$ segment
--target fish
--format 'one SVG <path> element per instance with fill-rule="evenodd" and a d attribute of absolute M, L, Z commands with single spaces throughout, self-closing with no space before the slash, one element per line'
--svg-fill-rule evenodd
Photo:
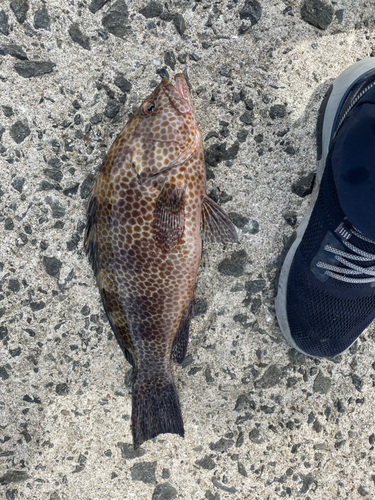
<path fill-rule="evenodd" d="M 165 78 L 133 114 L 108 151 L 93 186 L 87 212 L 87 222 L 84 245 L 94 270 L 102 301 L 112 329 L 127 360 L 133 368 L 131 425 L 134 449 L 138 448 L 142 443 L 163 433 L 172 433 L 184 437 L 184 427 L 179 399 L 173 379 L 171 361 L 182 363 L 187 351 L 190 324 L 194 314 L 194 291 L 202 250 L 202 240 L 209 242 L 238 242 L 237 233 L 232 222 L 222 208 L 206 195 L 206 177 L 203 145 L 187 81 L 182 74 L 175 74 L 174 83 Z"/>

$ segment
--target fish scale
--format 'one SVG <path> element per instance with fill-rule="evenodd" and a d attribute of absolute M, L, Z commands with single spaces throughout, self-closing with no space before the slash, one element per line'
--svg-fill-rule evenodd
<path fill-rule="evenodd" d="M 167 80 L 162 81 L 129 121 L 114 142 L 104 160 L 93 188 L 88 210 L 88 221 L 85 238 L 85 247 L 94 269 L 104 306 L 112 328 L 127 359 L 134 368 L 132 399 L 132 428 L 134 448 L 161 433 L 185 434 L 179 401 L 172 375 L 171 359 L 181 363 L 186 353 L 190 323 L 194 310 L 194 288 L 201 255 L 201 231 L 208 241 L 237 241 L 236 230 L 224 211 L 206 195 L 205 161 L 201 135 L 195 117 L 190 93 L 184 77 L 179 73 L 175 78 L 175 86 Z"/>

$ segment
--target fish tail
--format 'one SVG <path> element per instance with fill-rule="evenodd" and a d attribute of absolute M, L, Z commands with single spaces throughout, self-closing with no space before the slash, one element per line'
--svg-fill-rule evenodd
<path fill-rule="evenodd" d="M 157 382 L 154 381 L 136 380 L 133 388 L 132 399 L 132 428 L 134 449 L 136 449 L 145 441 L 153 438 L 160 434 L 167 433 L 178 434 L 184 438 L 184 429 L 179 400 L 175 386 L 170 376 L 164 383 L 159 378 Z"/>

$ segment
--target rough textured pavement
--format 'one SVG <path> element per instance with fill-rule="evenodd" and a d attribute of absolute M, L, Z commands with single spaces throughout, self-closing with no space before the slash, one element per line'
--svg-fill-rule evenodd
<path fill-rule="evenodd" d="M 374 498 L 375 487 L 374 442 L 375 327 L 371 326 L 348 352 L 331 360 L 311 360 L 288 347 L 277 326 L 274 309 L 275 278 L 282 250 L 308 207 L 316 163 L 315 126 L 320 102 L 335 76 L 356 61 L 374 53 L 374 3 L 366 0 L 306 0 L 190 0 L 161 3 L 136 0 L 84 0 L 80 1 L 4 0 L 0 1 L 0 262 L 0 342 L 0 499 L 85 500 L 259 499 L 300 498 L 305 500 Z M 186 428 L 186 439 L 164 434 L 133 452 L 129 421 L 132 404 L 124 380 L 129 367 L 110 330 L 82 244 L 88 194 L 102 159 L 131 111 L 163 77 L 181 71 L 188 75 L 207 155 L 208 191 L 226 209 L 239 229 L 240 245 L 205 245 L 197 286 L 197 315 L 192 324 L 188 358 L 174 370 Z"/>

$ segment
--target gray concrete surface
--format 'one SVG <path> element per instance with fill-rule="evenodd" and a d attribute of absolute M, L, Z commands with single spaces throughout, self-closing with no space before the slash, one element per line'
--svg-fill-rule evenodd
<path fill-rule="evenodd" d="M 301 498 L 306 500 L 374 498 L 374 432 L 375 329 L 372 325 L 348 352 L 332 360 L 313 360 L 289 348 L 278 329 L 274 309 L 275 274 L 283 246 L 306 211 L 310 197 L 293 194 L 292 184 L 306 182 L 306 177 L 315 170 L 315 125 L 320 102 L 333 79 L 350 64 L 372 54 L 374 42 L 374 3 L 366 0 L 325 1 L 325 9 L 317 2 L 316 28 L 301 17 L 301 0 L 260 0 L 262 12 L 255 1 L 231 0 L 174 1 L 143 11 L 145 0 L 110 1 L 93 13 L 104 2 L 41 0 L 0 0 L 0 68 L 0 121 L 2 134 L 0 158 L 1 295 L 0 410 L 0 498 L 48 500 L 255 499 Z M 202 135 L 215 134 L 204 142 L 210 164 L 208 188 L 239 223 L 240 246 L 206 245 L 197 284 L 198 314 L 192 325 L 188 359 L 174 371 L 186 428 L 186 439 L 164 434 L 134 453 L 131 447 L 130 398 L 123 381 L 129 368 L 110 330 L 82 244 L 87 197 L 93 179 L 108 148 L 134 105 L 138 105 L 164 73 L 187 71 Z M 177 61 L 173 69 L 164 64 L 165 51 L 172 51 Z M 25 57 L 37 64 L 25 64 Z M 170 53 L 166 61 L 173 66 Z"/>

